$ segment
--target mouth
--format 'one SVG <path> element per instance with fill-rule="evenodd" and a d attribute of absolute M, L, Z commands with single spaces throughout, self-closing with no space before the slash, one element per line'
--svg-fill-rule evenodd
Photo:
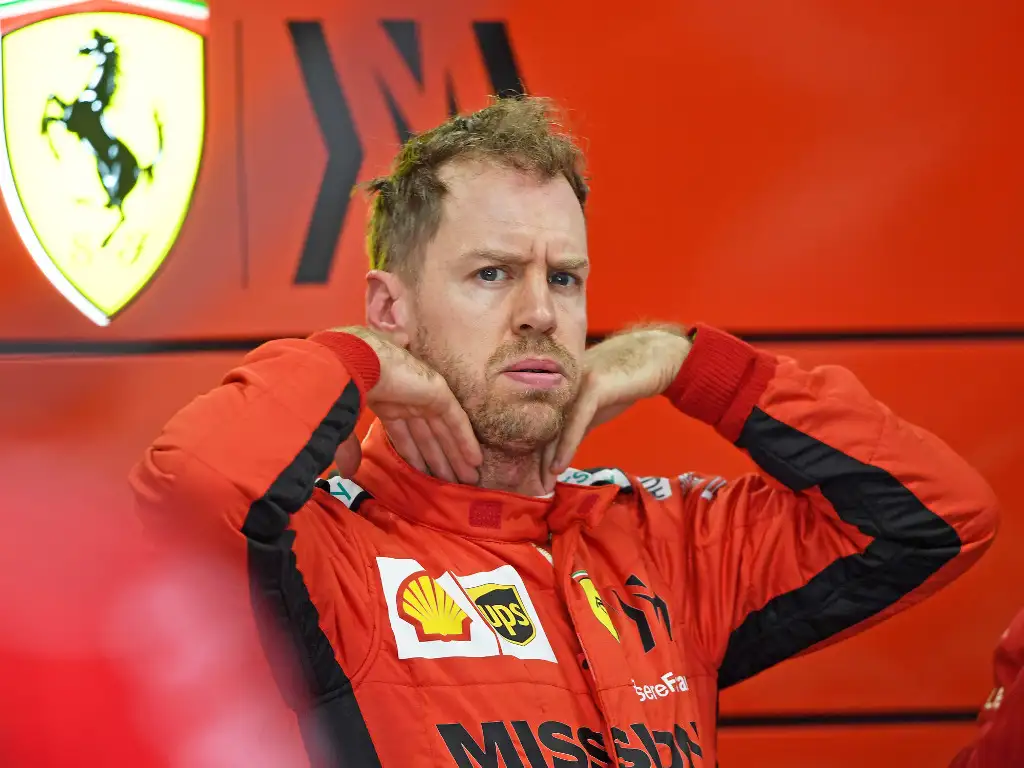
<path fill-rule="evenodd" d="M 527 358 L 515 362 L 505 368 L 502 373 L 506 377 L 521 384 L 533 389 L 549 389 L 559 386 L 565 379 L 563 368 L 556 361 L 545 358 Z"/>

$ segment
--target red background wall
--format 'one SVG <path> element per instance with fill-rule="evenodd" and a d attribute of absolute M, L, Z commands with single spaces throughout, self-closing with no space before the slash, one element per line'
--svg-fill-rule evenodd
<path fill-rule="evenodd" d="M 1018 44 L 1024 9 L 1011 0 L 974 3 L 854 2 L 793 3 L 663 2 L 636 4 L 481 0 L 470 9 L 462 3 L 219 0 L 213 5 L 208 50 L 208 125 L 205 155 L 188 220 L 164 265 L 141 295 L 105 329 L 92 325 L 51 287 L 29 258 L 6 215 L 0 214 L 0 475 L 9 530 L 0 543 L 7 620 L 0 634 L 0 659 L 17 665 L 22 695 L 42 689 L 69 706 L 49 710 L 49 722 L 5 704 L 11 729 L 57 721 L 67 737 L 45 744 L 55 761 L 90 750 L 87 729 L 75 729 L 77 700 L 120 711 L 116 685 L 101 675 L 76 682 L 63 668 L 110 658 L 102 607 L 123 577 L 137 530 L 126 506 L 125 473 L 165 420 L 191 397 L 210 387 L 256 340 L 360 321 L 364 203 L 352 200 L 327 283 L 295 285 L 293 279 L 328 156 L 285 23 L 320 20 L 364 150 L 360 180 L 383 171 L 399 140 L 379 84 L 387 83 L 413 130 L 445 118 L 444 71 L 450 71 L 463 109 L 483 105 L 491 83 L 471 28 L 474 21 L 504 21 L 526 88 L 569 106 L 572 129 L 586 139 L 593 175 L 591 329 L 598 334 L 647 318 L 709 321 L 806 362 L 848 365 L 890 407 L 943 437 L 986 474 L 1005 506 L 1002 534 L 982 563 L 938 597 L 870 632 L 810 657 L 791 661 L 723 695 L 722 766 L 944 766 L 973 731 L 967 719 L 989 693 L 991 649 L 1024 598 L 1017 552 L 1024 533 L 1017 469 L 1024 463 L 1024 422 L 1016 402 L 1024 376 L 1024 303 L 1020 302 L 1024 160 L 1024 68 Z M 646 474 L 744 472 L 747 461 L 711 433 L 651 401 L 591 435 L 576 463 L 617 465 Z M 380 24 L 387 19 L 418 21 L 426 85 L 419 87 Z M 40 754 L 11 736 L 12 754 Z"/>

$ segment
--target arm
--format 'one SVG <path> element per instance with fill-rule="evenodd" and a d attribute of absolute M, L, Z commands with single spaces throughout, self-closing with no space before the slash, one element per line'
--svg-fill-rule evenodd
<path fill-rule="evenodd" d="M 282 694 L 298 715 L 302 734 L 327 753 L 337 748 L 336 737 L 358 747 L 370 741 L 361 719 L 344 716 L 356 708 L 346 669 L 358 668 L 371 650 L 374 610 L 356 598 L 348 601 L 347 623 L 364 629 L 341 636 L 333 613 L 320 611 L 341 591 L 360 596 L 371 594 L 354 537 L 329 538 L 318 534 L 315 516 L 297 514 L 313 495 L 316 479 L 332 461 L 337 446 L 353 431 L 363 399 L 379 379 L 379 359 L 365 342 L 349 334 L 325 332 L 304 340 L 275 340 L 256 349 L 214 390 L 197 398 L 174 416 L 129 475 L 140 515 L 163 542 L 211 545 L 246 570 L 251 598 L 259 605 L 255 622 Z M 321 578 L 328 557 L 336 580 Z M 289 663 L 281 664 L 281 652 L 290 650 Z M 293 671 L 302 670 L 299 688 Z M 334 727 L 321 730 L 328 719 Z"/>
<path fill-rule="evenodd" d="M 304 340 L 277 340 L 264 345 L 247 355 L 240 366 L 229 373 L 219 387 L 193 401 L 173 417 L 130 474 L 130 482 L 145 522 L 171 536 L 201 532 L 224 544 L 246 539 L 266 543 L 275 540 L 288 527 L 289 519 L 312 495 L 316 478 L 332 461 L 335 449 L 354 429 L 362 401 L 379 377 L 379 360 L 364 341 L 348 334 L 325 332 Z"/>
<path fill-rule="evenodd" d="M 718 663 L 721 687 L 737 683 L 789 657 L 823 647 L 870 626 L 938 591 L 974 563 L 990 544 L 996 528 L 997 504 L 984 480 L 938 438 L 900 419 L 870 396 L 849 371 L 831 366 L 805 371 L 790 359 L 773 357 L 713 328 L 700 328 L 693 347 L 666 395 L 682 412 L 706 422 L 752 457 L 762 471 L 723 487 L 680 488 L 673 515 L 685 538 L 678 566 L 692 593 L 687 595 L 693 626 L 709 657 Z"/>

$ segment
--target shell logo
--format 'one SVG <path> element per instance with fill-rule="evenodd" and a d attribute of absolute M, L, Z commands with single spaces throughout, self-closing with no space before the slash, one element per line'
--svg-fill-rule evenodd
<path fill-rule="evenodd" d="M 431 578 L 423 569 L 412 574 L 403 581 L 398 590 L 399 601 L 398 612 L 401 617 L 413 626 L 420 642 L 435 640 L 448 641 L 465 641 L 470 639 L 471 619 L 438 582 Z"/>

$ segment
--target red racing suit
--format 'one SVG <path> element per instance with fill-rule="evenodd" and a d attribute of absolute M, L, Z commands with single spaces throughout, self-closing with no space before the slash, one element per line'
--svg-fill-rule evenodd
<path fill-rule="evenodd" d="M 1002 636 L 994 654 L 994 671 L 995 685 L 984 705 L 978 719 L 980 729 L 975 741 L 959 753 L 949 768 L 1013 768 L 1024 765 L 1024 610 L 1018 613 Z"/>
<path fill-rule="evenodd" d="M 938 591 L 978 559 L 994 537 L 998 507 L 984 480 L 939 439 L 893 415 L 841 367 L 805 370 L 713 328 L 701 327 L 692 351 L 666 395 L 682 413 L 709 423 L 762 468 L 731 482 L 694 476 L 639 478 L 614 469 L 568 470 L 548 499 L 441 482 L 413 470 L 396 455 L 378 423 L 364 442 L 362 463 L 354 478 L 321 479 L 339 444 L 353 431 L 365 394 L 379 377 L 379 362 L 365 342 L 346 334 L 325 331 L 303 340 L 277 340 L 255 350 L 215 389 L 176 414 L 131 474 L 142 516 L 160 531 L 192 531 L 245 559 L 253 595 L 292 643 L 309 695 L 294 704 L 314 764 L 367 766 L 714 768 L 717 692 L 789 658 L 864 629 Z"/>

